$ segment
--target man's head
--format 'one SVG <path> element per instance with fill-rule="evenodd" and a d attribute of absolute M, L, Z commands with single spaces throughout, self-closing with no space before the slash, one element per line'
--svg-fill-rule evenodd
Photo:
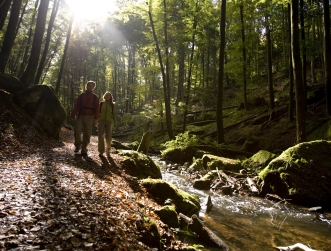
<path fill-rule="evenodd" d="M 92 91 L 95 89 L 96 85 L 97 84 L 93 81 L 88 81 L 86 84 L 85 88 L 87 89 L 85 90 Z"/>

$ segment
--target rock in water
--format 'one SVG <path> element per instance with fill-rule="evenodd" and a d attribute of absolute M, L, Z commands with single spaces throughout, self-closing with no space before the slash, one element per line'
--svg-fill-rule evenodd
<path fill-rule="evenodd" d="M 206 202 L 206 212 L 210 212 L 213 206 L 210 195 L 209 195 Z"/>

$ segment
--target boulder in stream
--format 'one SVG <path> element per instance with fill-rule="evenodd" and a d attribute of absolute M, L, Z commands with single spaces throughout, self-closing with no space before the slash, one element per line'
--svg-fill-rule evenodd
<path fill-rule="evenodd" d="M 174 204 L 176 208 L 177 213 L 182 213 L 186 215 L 190 216 L 199 212 L 200 208 L 200 203 L 199 198 L 178 188 L 171 183 L 160 179 L 142 179 L 141 182 L 142 186 L 146 188 L 149 194 L 155 197 L 159 202 L 162 206 L 166 200 L 170 199 Z"/>
<path fill-rule="evenodd" d="M 298 204 L 306 206 L 323 206 L 330 207 L 331 203 L 331 141 L 318 140 L 314 141 L 301 143 L 286 150 L 278 157 L 272 160 L 265 169 L 264 169 L 259 173 L 261 190 L 261 195 L 264 196 L 268 193 L 271 194 L 276 194 L 282 198 L 288 199 L 295 204 Z"/>
<path fill-rule="evenodd" d="M 263 150 L 261 150 L 255 154 L 251 157 L 243 161 L 242 165 L 247 171 L 258 174 L 261 170 L 265 168 L 270 162 L 272 160 L 277 157 L 277 155 L 270 152 Z"/>
<path fill-rule="evenodd" d="M 179 227 L 179 220 L 178 215 L 175 209 L 175 206 L 171 205 L 166 205 L 161 208 L 157 210 L 155 210 L 155 213 L 159 216 L 162 221 L 170 227 L 177 228 Z"/>
<path fill-rule="evenodd" d="M 120 161 L 122 166 L 126 169 L 127 169 L 130 174 L 131 175 L 137 177 L 138 179 L 142 179 L 150 177 L 155 179 L 162 178 L 162 175 L 160 169 L 150 157 L 146 155 L 133 150 L 120 150 L 122 151 L 118 151 L 118 155 L 122 156 L 122 159 Z"/>

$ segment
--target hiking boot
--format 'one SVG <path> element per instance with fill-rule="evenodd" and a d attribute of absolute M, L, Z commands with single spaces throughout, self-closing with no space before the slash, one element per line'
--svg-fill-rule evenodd
<path fill-rule="evenodd" d="M 82 156 L 87 156 L 87 151 L 86 150 L 82 150 L 81 153 Z"/>
<path fill-rule="evenodd" d="M 80 149 L 79 147 L 76 147 L 74 151 L 76 153 L 78 153 Z"/>
<path fill-rule="evenodd" d="M 103 152 L 100 152 L 99 155 L 99 157 L 103 157 Z"/>

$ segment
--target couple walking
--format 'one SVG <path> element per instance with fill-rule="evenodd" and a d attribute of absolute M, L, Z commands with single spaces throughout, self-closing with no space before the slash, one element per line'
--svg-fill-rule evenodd
<path fill-rule="evenodd" d="M 116 115 L 116 110 L 111 93 L 107 91 L 103 96 L 103 101 L 99 102 L 98 96 L 93 93 L 93 91 L 97 84 L 93 81 L 88 81 L 85 87 L 86 91 L 79 95 L 75 103 L 74 109 L 72 110 L 71 117 L 73 120 L 77 116 L 75 123 L 74 132 L 75 139 L 74 143 L 75 147 L 75 153 L 78 153 L 81 149 L 81 155 L 87 155 L 87 146 L 90 142 L 90 138 L 92 133 L 93 124 L 98 124 L 98 146 L 99 156 L 102 156 L 106 152 L 108 156 L 111 148 L 112 134 L 112 130 L 116 128 L 117 124 Z M 83 140 L 81 137 L 81 133 L 83 130 Z"/>

